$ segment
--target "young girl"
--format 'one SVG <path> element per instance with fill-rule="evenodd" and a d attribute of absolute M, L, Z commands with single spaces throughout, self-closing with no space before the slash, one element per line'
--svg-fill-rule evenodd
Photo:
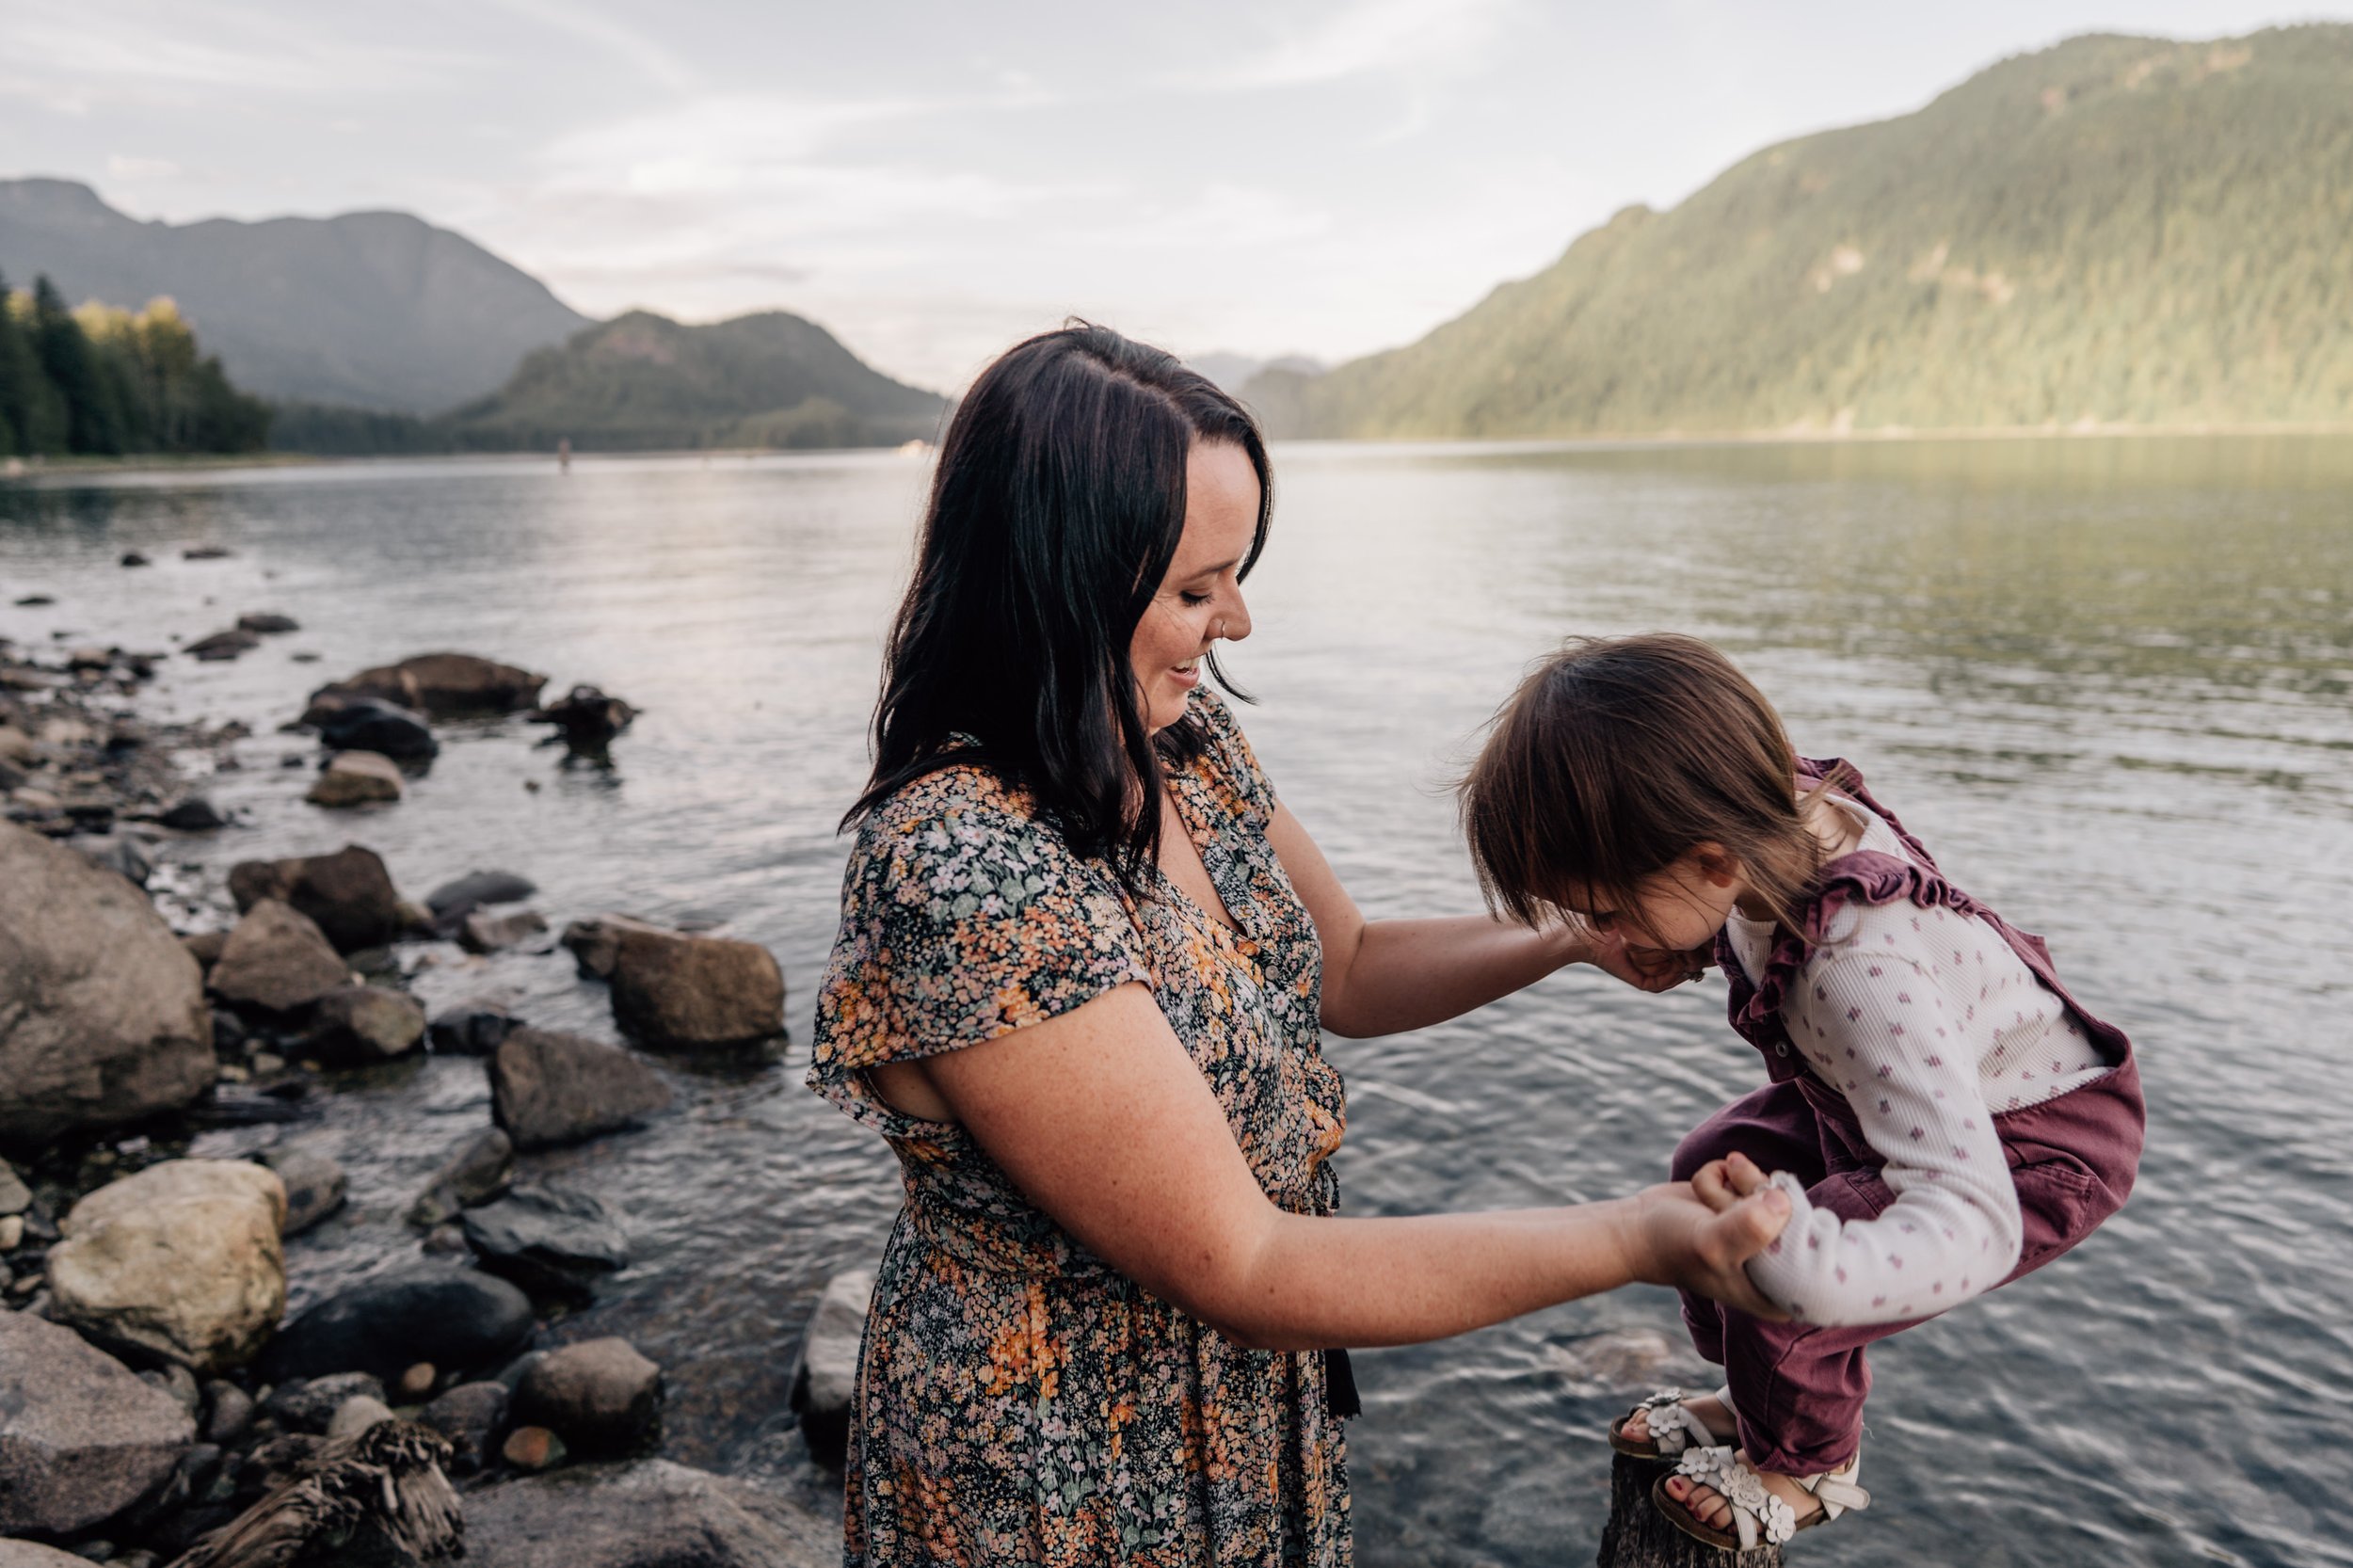
<path fill-rule="evenodd" d="M 1701 1355 L 1725 1368 L 1726 1386 L 1708 1398 L 1662 1390 L 1610 1430 L 1615 1448 L 1681 1463 L 1653 1489 L 1656 1504 L 1684 1531 L 1730 1549 L 1780 1541 L 1869 1500 L 1856 1482 L 1869 1344 L 2049 1262 L 2123 1206 L 2142 1144 L 2144 1112 L 2129 1040 L 2082 1008 L 2057 980 L 2045 946 L 1957 888 L 1846 762 L 1798 760 L 1769 702 L 1719 651 L 1686 636 L 1648 635 L 1576 643 L 1534 672 L 1504 710 L 1462 792 L 1464 823 L 1482 884 L 1502 908 L 1529 925 L 1565 914 L 1621 939 L 1666 982 L 1718 963 L 1729 980 L 1731 1025 L 1761 1052 L 1769 1083 L 1722 1108 L 1685 1140 L 1673 1161 L 1677 1180 L 1728 1160 L 1736 1192 L 1769 1180 L 1791 1196 L 1794 1215 L 1779 1240 L 1747 1266 L 1753 1281 L 1791 1320 L 1769 1321 L 1687 1295 L 1683 1312 Z"/>

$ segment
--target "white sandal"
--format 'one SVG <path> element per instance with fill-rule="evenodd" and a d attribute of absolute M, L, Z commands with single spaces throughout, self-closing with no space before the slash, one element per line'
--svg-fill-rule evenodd
<path fill-rule="evenodd" d="M 1859 1469 L 1859 1454 L 1836 1472 L 1791 1479 L 1816 1497 L 1820 1506 L 1801 1521 L 1785 1500 L 1767 1490 L 1761 1474 L 1729 1446 L 1692 1448 L 1684 1453 L 1675 1473 L 1716 1491 L 1729 1506 L 1735 1529 L 1728 1532 L 1702 1523 L 1685 1503 L 1677 1501 L 1665 1490 L 1669 1477 L 1661 1476 L 1653 1485 L 1654 1503 L 1673 1525 L 1688 1535 L 1725 1550 L 1744 1553 L 1762 1544 L 1784 1544 L 1798 1531 L 1837 1519 L 1849 1511 L 1867 1508 L 1870 1495 L 1854 1481 Z"/>
<path fill-rule="evenodd" d="M 1609 1440 L 1614 1451 L 1640 1458 L 1665 1460 L 1674 1458 L 1692 1446 L 1707 1447 L 1720 1444 L 1724 1440 L 1706 1426 L 1685 1401 L 1697 1397 L 1678 1387 L 1664 1387 L 1632 1407 L 1609 1429 Z M 1625 1437 L 1624 1427 L 1638 1414 L 1645 1414 L 1650 1436 L 1646 1442 Z M 1729 1409 L 1733 1407 L 1729 1385 L 1709 1395 Z"/>

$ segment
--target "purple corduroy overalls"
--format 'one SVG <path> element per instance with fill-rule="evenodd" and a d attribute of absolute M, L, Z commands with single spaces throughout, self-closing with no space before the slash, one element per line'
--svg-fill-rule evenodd
<path fill-rule="evenodd" d="M 1979 919 L 2001 935 L 2116 1070 L 2046 1101 L 1993 1117 L 2022 1207 L 2024 1246 L 2009 1282 L 2065 1253 L 2122 1207 L 2132 1188 L 2144 1138 L 2145 1111 L 2131 1043 L 2122 1032 L 2088 1013 L 2059 982 L 2042 938 L 2015 929 L 1944 879 L 1925 847 L 1866 792 L 1855 769 L 1841 762 L 1807 760 L 1801 771 L 1815 783 L 1837 770 L 1839 790 L 1889 823 L 1912 858 L 1858 851 L 1825 864 L 1798 909 L 1800 932 L 1780 931 L 1761 981 L 1751 984 L 1727 937 L 1720 935 L 1716 956 L 1730 984 L 1730 1022 L 1764 1057 L 1771 1082 L 1717 1112 L 1681 1143 L 1673 1162 L 1674 1179 L 1688 1179 L 1705 1163 L 1738 1150 L 1768 1172 L 1787 1171 L 1806 1185 L 1811 1203 L 1846 1220 L 1874 1219 L 1896 1201 L 1880 1173 L 1886 1160 L 1872 1148 L 1845 1096 L 1809 1071 L 1790 1044 L 1781 1013 L 1782 995 L 1838 912 L 1849 904 L 1879 905 L 1900 900 Z M 1870 1376 L 1864 1347 L 1926 1319 L 1852 1328 L 1769 1321 L 1686 1292 L 1683 1314 L 1701 1355 L 1725 1368 L 1743 1449 L 1760 1469 L 1799 1477 L 1840 1468 L 1858 1450 Z"/>

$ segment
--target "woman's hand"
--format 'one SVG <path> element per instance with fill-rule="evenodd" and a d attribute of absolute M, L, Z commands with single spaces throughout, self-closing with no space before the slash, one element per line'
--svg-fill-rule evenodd
<path fill-rule="evenodd" d="M 1728 1172 L 1701 1172 L 1710 1182 L 1707 1197 L 1695 1191 L 1697 1183 L 1666 1183 L 1647 1189 L 1631 1200 L 1627 1209 L 1630 1232 L 1625 1243 L 1632 1274 L 1639 1280 L 1688 1289 L 1769 1320 L 1785 1320 L 1788 1315 L 1768 1302 L 1750 1281 L 1743 1265 L 1778 1237 L 1791 1212 L 1786 1195 L 1761 1183 L 1747 1196 L 1735 1195 Z"/>
<path fill-rule="evenodd" d="M 1622 934 L 1596 932 L 1580 924 L 1585 961 L 1639 989 L 1656 994 L 1699 979 L 1715 959 L 1711 949 L 1705 947 L 1680 952 L 1629 946 Z"/>

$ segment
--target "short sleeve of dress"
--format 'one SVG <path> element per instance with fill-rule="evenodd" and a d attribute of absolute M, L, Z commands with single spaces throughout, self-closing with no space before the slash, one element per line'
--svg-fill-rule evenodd
<path fill-rule="evenodd" d="M 981 769 L 959 766 L 920 779 L 877 809 L 860 830 L 845 873 L 840 924 L 818 1000 L 809 1085 L 853 1115 L 886 1128 L 903 1119 L 867 1087 L 861 1071 L 881 1063 L 915 1059 L 978 1043 L 1069 1011 L 1124 983 L 1150 980 L 1128 910 L 1109 872 L 1075 855 L 1057 832 L 1027 812 L 1025 800 Z"/>

